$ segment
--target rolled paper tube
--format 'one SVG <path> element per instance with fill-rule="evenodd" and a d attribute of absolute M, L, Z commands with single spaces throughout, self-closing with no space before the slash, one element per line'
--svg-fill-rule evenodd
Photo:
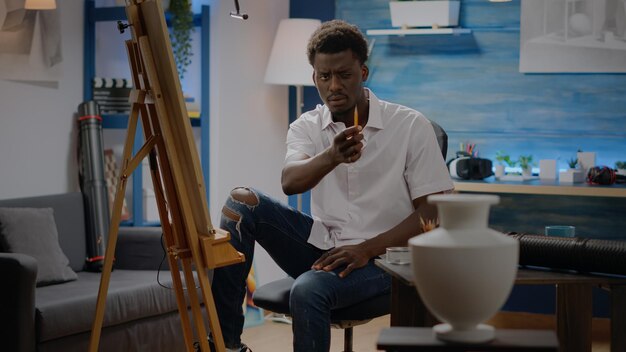
<path fill-rule="evenodd" d="M 599 273 L 621 275 L 626 275 L 626 241 L 616 240 L 604 240 L 600 239 L 555 237 L 542 235 L 511 232 L 508 235 L 518 239 L 520 243 L 519 265 L 535 266 L 558 269 L 573 270 L 588 273 Z"/>
<path fill-rule="evenodd" d="M 78 107 L 79 139 L 79 175 L 80 185 L 84 200 L 86 212 L 87 253 L 86 270 L 98 272 L 102 270 L 109 228 L 109 208 L 107 186 L 105 176 L 105 167 L 103 147 L 102 119 L 100 115 L 99 108 L 95 101 L 82 102 Z"/>
<path fill-rule="evenodd" d="M 354 116 L 354 126 L 357 126 L 359 124 L 358 121 L 358 106 L 355 105 Z"/>

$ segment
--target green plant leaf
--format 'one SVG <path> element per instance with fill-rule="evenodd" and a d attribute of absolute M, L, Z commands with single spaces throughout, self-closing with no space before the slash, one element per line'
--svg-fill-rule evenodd
<path fill-rule="evenodd" d="M 534 165 L 533 160 L 533 156 L 531 155 L 520 155 L 518 159 L 518 163 L 522 169 L 526 169 L 533 166 Z"/>

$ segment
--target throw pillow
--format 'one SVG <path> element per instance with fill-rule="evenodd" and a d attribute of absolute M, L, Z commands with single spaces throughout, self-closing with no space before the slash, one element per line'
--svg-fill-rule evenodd
<path fill-rule="evenodd" d="M 58 240 L 58 233 L 52 208 L 0 208 L 0 241 L 3 251 L 7 252 L 27 254 L 37 259 L 37 286 L 42 286 L 69 281 L 78 279 L 76 273 L 70 268 L 68 259 L 60 247 Z"/>

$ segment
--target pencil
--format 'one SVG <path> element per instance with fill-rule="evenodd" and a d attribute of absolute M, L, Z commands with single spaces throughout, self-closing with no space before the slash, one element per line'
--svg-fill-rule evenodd
<path fill-rule="evenodd" d="M 357 126 L 358 124 L 358 109 L 356 105 L 355 104 L 354 117 L 354 126 Z"/>

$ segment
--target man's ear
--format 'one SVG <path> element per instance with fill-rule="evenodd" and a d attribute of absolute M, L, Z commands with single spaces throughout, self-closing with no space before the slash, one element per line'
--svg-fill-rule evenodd
<path fill-rule="evenodd" d="M 362 76 L 362 80 L 363 82 L 367 81 L 369 74 L 369 69 L 367 65 L 363 64 L 362 66 L 361 64 Z"/>
<path fill-rule="evenodd" d="M 314 84 L 315 87 L 317 87 L 317 85 L 315 71 L 312 74 L 312 80 Z"/>

